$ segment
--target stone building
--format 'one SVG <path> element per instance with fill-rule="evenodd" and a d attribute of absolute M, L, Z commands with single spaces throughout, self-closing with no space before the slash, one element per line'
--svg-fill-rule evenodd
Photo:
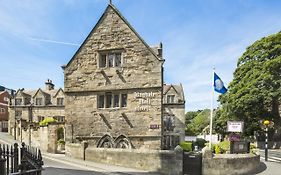
<path fill-rule="evenodd" d="M 59 122 L 64 123 L 64 118 L 65 114 L 64 109 L 64 91 L 60 88 L 55 90 L 54 85 L 51 80 L 47 80 L 45 89 L 41 89 L 41 88 L 34 90 L 18 89 L 15 95 L 11 101 L 10 109 L 9 126 L 9 133 L 14 136 L 17 140 L 34 145 L 40 145 L 40 135 L 38 135 L 36 131 L 40 128 L 39 123 L 47 117 L 55 118 Z"/>
<path fill-rule="evenodd" d="M 63 66 L 64 72 L 64 76 L 66 131 L 66 143 L 80 143 L 85 140 L 91 145 L 96 147 L 162 149 L 174 147 L 170 144 L 165 147 L 166 142 L 177 143 L 184 138 L 184 99 L 183 90 L 181 85 L 164 85 L 163 80 L 163 68 L 164 60 L 162 56 L 162 43 L 157 47 L 151 47 L 145 42 L 128 22 L 112 4 L 109 4 L 100 19 L 77 51 L 67 65 Z M 166 124 L 169 128 L 165 128 L 164 124 Z"/>
<path fill-rule="evenodd" d="M 10 96 L 8 92 L 6 91 L 0 91 L 0 132 L 7 132 L 8 130 L 8 115 L 9 117 L 8 109 L 8 105 Z"/>
<path fill-rule="evenodd" d="M 164 84 L 163 89 L 163 108 L 164 106 L 163 121 L 164 128 L 163 135 L 164 135 L 163 140 L 163 145 L 165 149 L 170 149 L 175 147 L 180 141 L 184 141 L 185 131 L 185 99 L 182 84 L 178 85 L 172 85 L 174 84 L 168 85 Z"/>

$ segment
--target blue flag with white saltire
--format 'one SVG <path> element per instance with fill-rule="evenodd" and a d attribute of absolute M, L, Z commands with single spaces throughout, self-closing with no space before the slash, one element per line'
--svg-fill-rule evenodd
<path fill-rule="evenodd" d="M 223 82 L 218 75 L 214 72 L 214 90 L 219 93 L 223 94 L 227 92 L 227 90 L 224 85 Z"/>

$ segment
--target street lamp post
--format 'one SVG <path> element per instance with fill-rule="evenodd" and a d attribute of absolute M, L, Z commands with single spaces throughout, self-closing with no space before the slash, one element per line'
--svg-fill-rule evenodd
<path fill-rule="evenodd" d="M 29 132 L 29 146 L 31 146 L 31 124 L 33 120 L 32 113 L 33 104 L 31 103 L 29 107 L 28 106 L 29 110 L 29 128 L 28 126 Z"/>
<path fill-rule="evenodd" d="M 270 123 L 270 121 L 269 120 L 265 120 L 263 123 L 265 126 L 265 132 L 266 130 L 265 135 L 265 161 L 268 161 L 268 126 Z"/>

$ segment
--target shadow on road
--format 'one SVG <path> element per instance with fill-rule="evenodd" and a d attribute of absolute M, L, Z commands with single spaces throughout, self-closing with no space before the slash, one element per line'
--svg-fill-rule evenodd
<path fill-rule="evenodd" d="M 109 173 L 107 172 L 105 173 L 93 171 L 78 170 L 70 169 L 60 168 L 50 167 L 46 167 L 43 172 L 42 175 L 110 175 L 108 174 L 117 175 L 161 175 L 158 173 L 149 173 L 131 172 L 115 172 Z"/>
<path fill-rule="evenodd" d="M 252 171 L 247 174 L 248 175 L 253 175 L 258 174 L 266 170 L 267 168 L 266 164 L 264 162 L 260 162 L 259 167 L 255 170 Z"/>

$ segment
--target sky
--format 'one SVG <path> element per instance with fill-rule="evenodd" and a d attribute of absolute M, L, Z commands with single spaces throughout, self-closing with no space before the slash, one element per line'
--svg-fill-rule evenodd
<path fill-rule="evenodd" d="M 279 32 L 281 28 L 281 1 L 277 0 L 156 0 L 112 0 L 115 6 L 149 45 L 155 46 L 162 42 L 165 62 L 164 67 L 164 81 L 168 84 L 182 84 L 184 88 L 186 104 L 186 111 L 192 111 L 211 107 L 212 91 L 212 73 L 213 67 L 226 86 L 232 81 L 238 59 L 249 45 L 265 36 Z M 62 65 L 67 64 L 101 16 L 110 1 L 108 0 L 0 0 L 0 85 L 14 89 L 24 88 L 29 89 L 43 88 L 45 80 L 52 79 L 57 88 L 63 87 L 63 74 Z M 215 101 L 220 94 L 215 93 Z M 215 106 L 219 104 L 215 102 Z"/>

